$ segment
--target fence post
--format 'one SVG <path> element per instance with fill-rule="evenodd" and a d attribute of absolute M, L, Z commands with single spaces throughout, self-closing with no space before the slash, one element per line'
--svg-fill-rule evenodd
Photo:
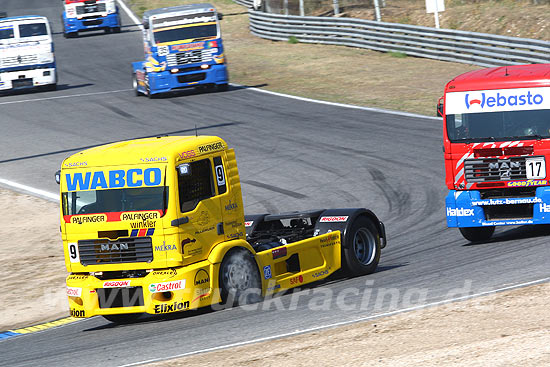
<path fill-rule="evenodd" d="M 376 17 L 376 21 L 381 21 L 381 17 L 380 12 L 379 2 L 378 0 L 374 0 L 375 11 Z"/>
<path fill-rule="evenodd" d="M 333 0 L 334 11 L 334 15 L 336 16 L 339 15 L 340 11 L 339 13 L 339 4 L 338 0 Z"/>
<path fill-rule="evenodd" d="M 300 0 L 299 2 L 300 12 L 300 16 L 304 16 L 305 15 L 304 6 L 304 0 Z"/>

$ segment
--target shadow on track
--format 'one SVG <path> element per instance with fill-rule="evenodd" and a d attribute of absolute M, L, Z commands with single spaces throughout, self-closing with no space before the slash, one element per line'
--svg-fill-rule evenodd
<path fill-rule="evenodd" d="M 462 245 L 464 247 L 479 246 L 488 245 L 496 243 L 513 241 L 523 239 L 542 237 L 550 236 L 550 225 L 527 225 L 510 229 L 505 231 L 501 233 L 495 234 L 489 241 L 479 242 L 468 242 Z"/>
<path fill-rule="evenodd" d="M 39 86 L 39 87 L 17 90 L 4 91 L 0 92 L 0 97 L 3 97 L 19 95 L 24 95 L 38 93 L 54 92 L 54 90 L 47 90 L 47 88 Z M 88 87 L 95 85 L 92 83 L 85 83 L 76 85 L 62 84 L 58 84 L 56 89 L 57 91 L 73 89 Z"/>
<path fill-rule="evenodd" d="M 150 138 L 159 136 L 172 135 L 184 133 L 195 133 L 195 131 L 199 131 L 211 129 L 216 128 L 232 126 L 241 124 L 238 122 L 233 122 L 231 123 L 223 123 L 206 126 L 199 127 L 167 132 L 160 132 L 156 134 L 144 136 L 130 137 L 126 139 L 108 142 L 104 142 L 97 144 L 86 146 L 67 149 L 44 153 L 20 157 L 6 159 L 4 160 L 0 160 L 0 164 L 42 157 L 65 153 L 69 153 L 82 150 L 122 141 L 146 138 Z"/>

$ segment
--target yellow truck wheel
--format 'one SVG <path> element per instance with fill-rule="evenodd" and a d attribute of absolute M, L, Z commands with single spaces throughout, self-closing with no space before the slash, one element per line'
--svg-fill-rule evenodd
<path fill-rule="evenodd" d="M 225 256 L 220 267 L 219 278 L 221 291 L 222 303 L 229 306 L 249 304 L 261 301 L 261 292 L 262 288 L 259 270 L 252 254 L 247 250 L 243 248 L 237 248 L 229 251 Z"/>
<path fill-rule="evenodd" d="M 363 216 L 361 216 L 355 219 L 348 233 L 346 233 L 342 251 L 342 264 L 346 273 L 352 276 L 359 276 L 373 273 L 376 269 L 379 261 L 381 249 L 380 235 L 376 227 L 371 220 Z"/>

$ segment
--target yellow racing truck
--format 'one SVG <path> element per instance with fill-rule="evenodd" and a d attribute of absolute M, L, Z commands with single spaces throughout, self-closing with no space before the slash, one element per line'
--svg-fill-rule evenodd
<path fill-rule="evenodd" d="M 334 209 L 245 216 L 235 153 L 221 138 L 213 136 L 162 136 L 114 143 L 85 150 L 65 159 L 55 178 L 60 185 L 61 211 L 61 228 L 66 267 L 70 274 L 66 279 L 70 313 L 74 317 L 89 317 L 100 315 L 115 323 L 133 322 L 141 314 L 162 314 L 199 308 L 216 304 L 235 305 L 256 302 L 265 296 L 326 278 L 341 268 L 349 277 L 375 272 L 386 238 L 384 226 L 372 212 L 366 209 Z"/>

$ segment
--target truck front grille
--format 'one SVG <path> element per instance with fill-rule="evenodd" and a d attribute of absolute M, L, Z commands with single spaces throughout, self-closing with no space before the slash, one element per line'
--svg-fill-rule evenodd
<path fill-rule="evenodd" d="M 206 50 L 196 50 L 176 53 L 167 55 L 166 57 L 168 66 L 173 66 L 184 65 L 193 63 L 210 62 L 213 58 L 212 53 L 214 52 L 211 48 Z"/>
<path fill-rule="evenodd" d="M 151 237 L 137 237 L 133 238 L 122 238 L 115 241 L 111 241 L 107 239 L 81 240 L 78 243 L 81 264 L 86 265 L 117 263 L 149 262 L 153 260 L 153 253 Z"/>
<path fill-rule="evenodd" d="M 96 290 L 98 295 L 99 307 L 103 309 L 108 308 L 118 308 L 123 307 L 144 306 L 143 291 L 142 287 L 128 287 L 124 288 L 100 288 Z"/>
<path fill-rule="evenodd" d="M 6 68 L 7 67 L 14 67 L 26 65 L 31 64 L 36 64 L 38 61 L 38 56 L 36 55 L 20 55 L 22 56 L 17 56 L 1 58 L 0 61 L 0 67 Z"/>
<path fill-rule="evenodd" d="M 526 157 L 512 157 L 507 159 L 490 158 L 478 159 L 469 159 L 465 160 L 464 165 L 465 180 L 469 183 L 477 182 L 498 181 L 521 180 L 527 179 L 526 172 Z"/>
<path fill-rule="evenodd" d="M 104 3 L 97 3 L 95 4 L 89 4 L 76 6 L 76 11 L 77 15 L 87 15 L 93 13 L 105 13 L 106 11 L 106 4 Z"/>
<path fill-rule="evenodd" d="M 179 83 L 187 83 L 200 81 L 205 79 L 206 77 L 206 73 L 197 73 L 193 74 L 190 74 L 178 76 L 177 79 Z"/>

